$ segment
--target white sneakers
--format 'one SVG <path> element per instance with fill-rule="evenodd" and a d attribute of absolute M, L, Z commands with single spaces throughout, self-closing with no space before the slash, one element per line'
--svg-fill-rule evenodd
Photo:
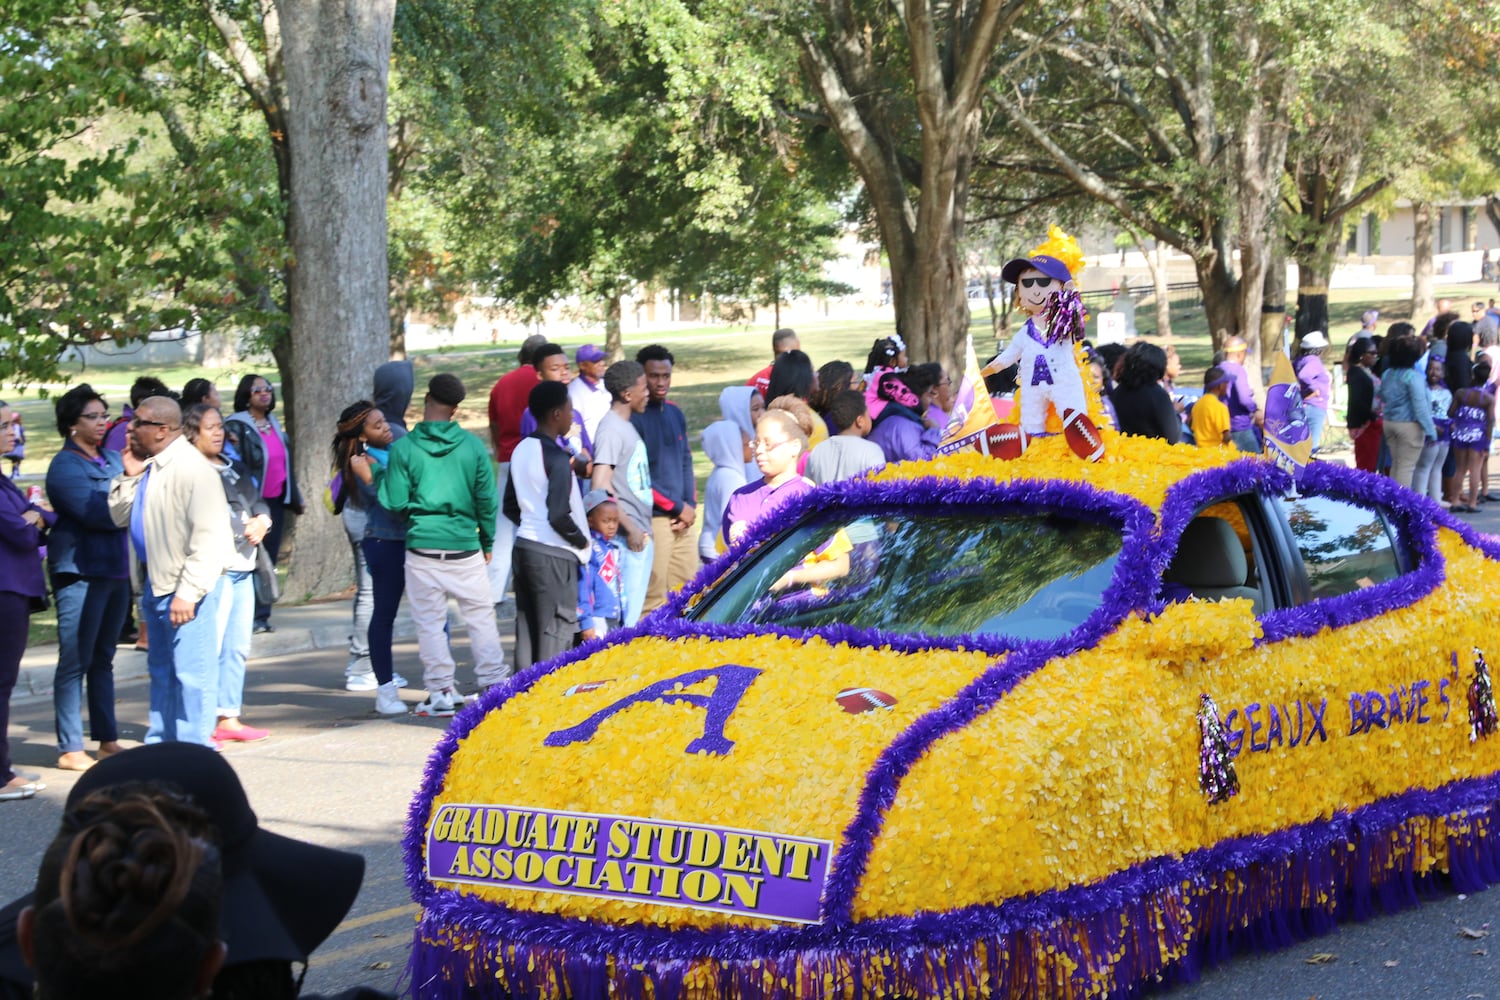
<path fill-rule="evenodd" d="M 355 664 L 351 663 L 346 669 L 346 691 L 355 692 L 365 692 L 377 690 L 380 685 L 372 669 L 357 670 Z M 393 673 L 393 681 L 398 688 L 406 686 L 407 682 L 405 678 L 398 673 Z"/>
<path fill-rule="evenodd" d="M 429 692 L 425 700 L 417 705 L 413 710 L 414 715 L 424 717 L 452 717 L 456 711 L 464 706 L 465 700 L 462 695 L 451 689 L 435 692 Z"/>
<path fill-rule="evenodd" d="M 376 687 L 376 712 L 381 715 L 388 716 L 403 716 L 407 714 L 407 708 L 400 696 L 400 686 L 394 679 L 390 682 Z"/>
<path fill-rule="evenodd" d="M 346 691 L 355 692 L 365 692 L 376 690 L 380 687 L 372 669 L 360 672 L 351 671 L 346 673 Z"/>

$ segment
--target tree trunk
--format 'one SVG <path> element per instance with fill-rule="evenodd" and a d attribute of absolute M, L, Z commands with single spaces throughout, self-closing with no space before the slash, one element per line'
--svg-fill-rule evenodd
<path fill-rule="evenodd" d="M 1238 334 L 1237 281 L 1225 266 L 1222 254 L 1205 254 L 1194 259 L 1195 274 L 1197 279 L 1214 350 L 1219 351 L 1228 338 Z"/>
<path fill-rule="evenodd" d="M 1433 293 L 1433 244 L 1432 205 L 1427 202 L 1413 202 L 1413 290 L 1411 302 L 1411 316 L 1414 324 L 1422 317 L 1431 315 L 1435 308 Z"/>
<path fill-rule="evenodd" d="M 1154 291 L 1157 335 L 1171 342 L 1172 336 L 1170 290 L 1167 269 L 1167 258 L 1168 244 L 1158 239 L 1155 249 L 1155 263 L 1150 265 Z M 1148 264 L 1152 258 L 1147 255 Z"/>
<path fill-rule="evenodd" d="M 1259 333 L 1262 356 L 1269 357 L 1271 351 L 1279 350 L 1286 316 L 1286 270 L 1284 252 L 1274 243 L 1263 283 L 1261 314 Z"/>
<path fill-rule="evenodd" d="M 292 330 L 283 373 L 299 372 L 316 391 L 294 391 L 288 404 L 295 471 L 306 502 L 306 513 L 295 521 L 294 556 L 284 592 L 292 601 L 344 589 L 353 569 L 343 528 L 317 501 L 329 472 L 328 440 L 339 411 L 350 402 L 370 395 L 373 369 L 388 357 L 389 337 L 386 208 L 387 168 L 386 86 L 392 39 L 394 0 L 277 0 L 288 98 L 286 139 L 290 150 L 289 234 L 293 263 L 289 270 Z"/>
<path fill-rule="evenodd" d="M 618 293 L 607 296 L 605 304 L 605 332 L 606 340 L 604 350 L 611 363 L 624 359 L 621 328 L 622 308 L 622 296 Z"/>
<path fill-rule="evenodd" d="M 1332 261 L 1320 254 L 1298 261 L 1299 275 L 1297 295 L 1297 310 L 1295 332 L 1297 339 L 1313 331 L 1329 332 L 1328 294 L 1332 267 Z"/>
<path fill-rule="evenodd" d="M 823 13 L 821 29 L 810 26 L 799 38 L 802 70 L 870 198 L 890 266 L 898 332 L 905 338 L 912 362 L 935 361 L 955 371 L 961 341 L 968 332 L 969 313 L 961 251 L 972 161 L 980 130 L 986 84 L 991 76 L 993 53 L 1029 5 L 1016 0 L 978 4 L 964 10 L 920 0 L 895 5 L 898 17 L 880 20 L 896 38 L 876 37 L 872 23 L 854 15 L 853 5 L 827 1 L 814 6 Z M 916 114 L 888 96 L 893 85 L 904 88 L 909 80 L 886 76 L 885 42 L 905 46 Z M 909 151 L 913 144 L 921 150 L 915 160 Z"/>
<path fill-rule="evenodd" d="M 394 293 L 391 297 L 389 312 L 389 356 L 391 360 L 401 360 L 406 358 L 405 332 L 407 311 L 404 296 Z"/>
<path fill-rule="evenodd" d="M 897 330 L 905 340 L 912 364 L 934 361 L 944 366 L 945 371 L 954 371 L 959 343 L 968 330 L 969 314 L 962 260 L 950 218 L 933 220 L 932 246 L 916 250 L 910 258 L 901 262 L 899 280 L 896 258 L 891 256 Z"/>

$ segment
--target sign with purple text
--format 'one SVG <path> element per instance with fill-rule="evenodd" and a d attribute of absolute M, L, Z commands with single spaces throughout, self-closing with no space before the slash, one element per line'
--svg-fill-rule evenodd
<path fill-rule="evenodd" d="M 495 805 L 444 804 L 434 813 L 425 837 L 428 880 L 604 897 L 757 916 L 775 920 L 804 923 L 821 923 L 820 904 L 832 849 L 830 841 L 661 820 Z"/>
<path fill-rule="evenodd" d="M 995 409 L 984 382 L 974 349 L 971 335 L 966 341 L 966 366 L 957 390 L 953 395 L 952 411 L 938 450 L 944 454 L 972 447 L 997 420 Z"/>
<path fill-rule="evenodd" d="M 1290 363 L 1284 354 L 1277 353 L 1270 383 L 1267 387 L 1264 417 L 1264 448 L 1266 456 L 1294 476 L 1298 476 L 1310 459 L 1312 444 L 1300 384 Z"/>

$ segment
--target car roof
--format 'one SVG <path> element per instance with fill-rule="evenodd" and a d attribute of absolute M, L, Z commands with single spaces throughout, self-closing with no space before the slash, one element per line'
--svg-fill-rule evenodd
<path fill-rule="evenodd" d="M 1089 462 L 1074 455 L 1061 435 L 1033 439 L 1025 453 L 1017 460 L 1000 460 L 968 449 L 922 461 L 896 463 L 870 475 L 871 480 L 894 482 L 932 477 L 968 480 L 986 480 L 1002 483 L 1019 480 L 1040 480 L 1074 482 L 1134 498 L 1159 514 L 1169 488 L 1196 473 L 1252 457 L 1231 447 L 1196 447 L 1170 444 L 1163 440 L 1124 435 L 1104 429 L 1105 455 L 1097 462 Z"/>

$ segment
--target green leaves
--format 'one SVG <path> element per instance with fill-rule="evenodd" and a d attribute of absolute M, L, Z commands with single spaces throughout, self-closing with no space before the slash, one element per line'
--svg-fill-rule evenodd
<path fill-rule="evenodd" d="M 90 4 L 81 15 L 78 4 L 67 0 L 7 0 L 0 5 L 7 27 L 0 35 L 0 379 L 17 384 L 57 377 L 58 359 L 69 346 L 109 340 L 122 343 L 172 329 L 204 330 L 228 323 L 275 326 L 274 296 L 246 295 L 246 288 L 273 286 L 281 263 L 274 236 L 262 223 L 281 214 L 265 153 L 234 122 L 235 113 L 197 89 L 185 100 L 180 81 L 202 71 L 202 49 L 139 10 L 120 3 Z M 191 159 L 184 159 L 168 140 L 168 116 L 197 142 Z M 236 257 L 253 273 L 251 282 L 238 272 Z M 209 78 L 221 88 L 228 82 L 216 74 Z"/>

